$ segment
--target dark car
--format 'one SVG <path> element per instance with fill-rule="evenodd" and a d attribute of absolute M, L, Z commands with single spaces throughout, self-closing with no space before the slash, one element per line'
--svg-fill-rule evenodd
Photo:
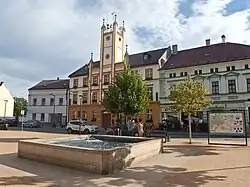
<path fill-rule="evenodd" d="M 8 130 L 8 124 L 4 121 L 0 119 L 0 130 Z"/>

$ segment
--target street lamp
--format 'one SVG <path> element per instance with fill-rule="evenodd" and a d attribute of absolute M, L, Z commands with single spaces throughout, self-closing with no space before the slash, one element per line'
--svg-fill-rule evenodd
<path fill-rule="evenodd" d="M 52 117 L 53 121 L 52 119 L 53 123 L 52 121 L 53 124 L 51 124 L 55 127 L 56 126 L 55 121 L 55 98 L 56 98 L 55 94 L 50 93 L 50 95 L 54 97 L 53 108 L 53 119 Z"/>
<path fill-rule="evenodd" d="M 21 129 L 23 132 L 23 119 L 25 111 L 23 110 L 21 110 L 22 122 L 21 121 L 22 124 Z"/>
<path fill-rule="evenodd" d="M 4 123 L 5 125 L 6 112 L 8 100 L 4 100 L 5 104 L 4 102 Z"/>
<path fill-rule="evenodd" d="M 82 105 L 83 95 L 79 95 L 80 99 L 80 121 L 82 121 Z M 79 123 L 79 136 L 81 133 L 81 123 Z"/>

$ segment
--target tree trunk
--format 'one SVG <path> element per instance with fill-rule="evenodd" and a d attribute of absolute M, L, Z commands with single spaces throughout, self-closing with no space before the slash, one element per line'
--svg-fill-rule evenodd
<path fill-rule="evenodd" d="M 192 126 L 191 121 L 192 123 L 191 118 L 191 114 L 188 115 L 189 127 L 189 144 L 193 143 L 192 142 Z"/>

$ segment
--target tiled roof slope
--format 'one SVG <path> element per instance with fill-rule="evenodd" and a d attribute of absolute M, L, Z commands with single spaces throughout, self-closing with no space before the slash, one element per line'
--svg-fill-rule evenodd
<path fill-rule="evenodd" d="M 57 80 L 43 80 L 34 86 L 28 89 L 29 90 L 37 90 L 52 89 L 65 89 L 69 87 L 69 79 L 61 79 Z"/>
<path fill-rule="evenodd" d="M 168 48 L 164 48 L 148 51 L 140 53 L 129 55 L 129 63 L 131 67 L 132 68 L 133 68 L 150 65 L 157 64 L 159 59 L 164 53 L 167 49 L 171 49 L 169 47 Z M 68 76 L 71 77 L 69 78 L 74 77 L 83 76 L 88 74 L 88 65 L 86 64 Z M 93 67 L 99 67 L 100 65 L 100 61 L 95 61 L 93 65 L 95 66 Z M 149 58 L 146 60 L 144 59 L 144 55 L 147 54 Z"/>
<path fill-rule="evenodd" d="M 216 63 L 231 61 L 239 60 L 250 59 L 250 46 L 248 45 L 233 43 L 220 43 L 218 44 L 217 44 L 206 46 L 195 48 L 179 51 L 178 50 L 177 54 L 172 54 L 169 58 L 167 62 L 165 63 L 161 69 L 169 69 L 185 67 L 201 65 L 206 65 Z"/>

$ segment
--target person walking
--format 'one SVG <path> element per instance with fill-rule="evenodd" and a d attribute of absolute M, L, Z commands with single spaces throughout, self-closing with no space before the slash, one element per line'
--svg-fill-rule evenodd
<path fill-rule="evenodd" d="M 142 119 L 139 119 L 138 128 L 138 135 L 139 137 L 143 137 L 144 132 L 143 127 Z"/>

